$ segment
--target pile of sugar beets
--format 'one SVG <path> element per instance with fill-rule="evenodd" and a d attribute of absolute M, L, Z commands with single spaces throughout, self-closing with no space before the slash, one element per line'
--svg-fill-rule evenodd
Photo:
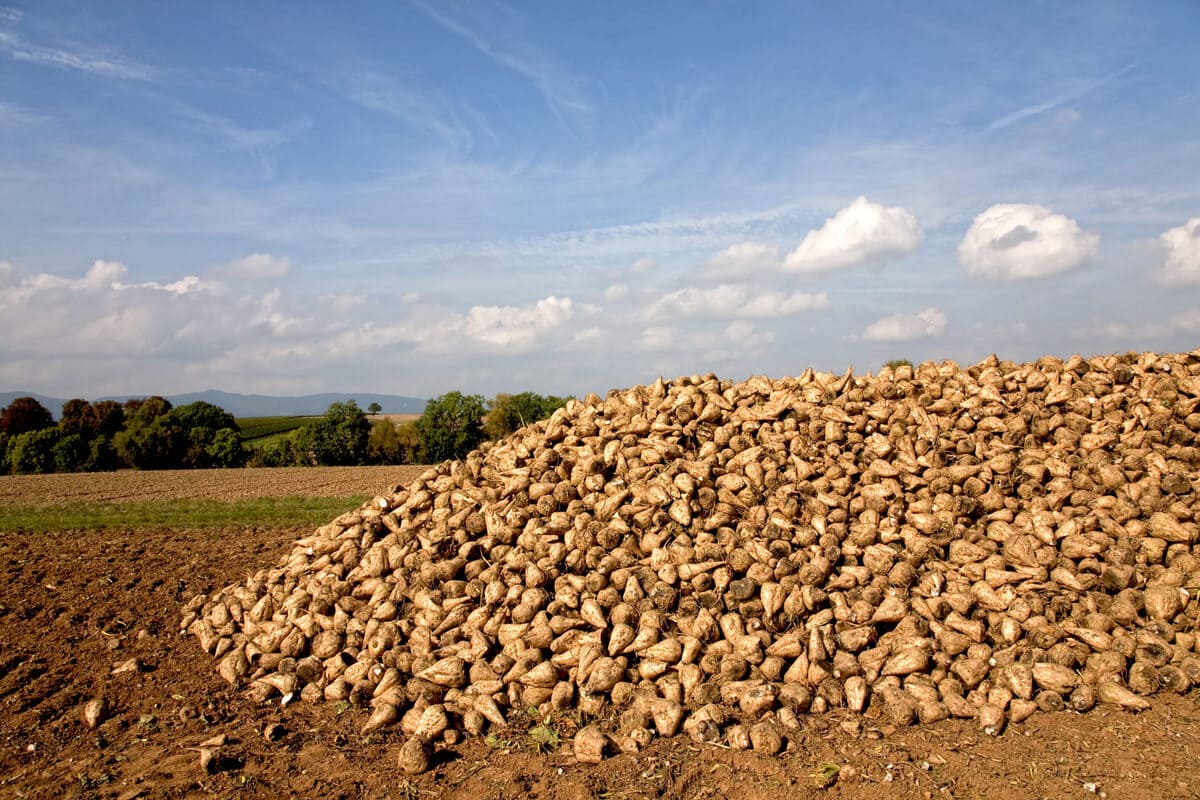
<path fill-rule="evenodd" d="M 1011 362 L 991 358 L 965 369 L 951 362 L 904 365 L 862 377 L 808 371 L 799 377 L 735 382 L 699 375 L 572 401 L 550 418 L 424 474 L 301 538 L 281 564 L 187 604 L 182 624 L 217 661 L 219 674 L 260 701 L 344 702 L 364 708 L 365 733 L 398 723 L 406 736 L 399 763 L 411 773 L 426 770 L 435 747 L 539 716 L 574 720 L 573 753 L 587 763 L 617 751 L 636 752 L 658 734 L 778 753 L 805 716 L 843 707 L 900 725 L 969 717 L 993 735 L 1041 710 L 1090 710 L 1097 702 L 1141 710 L 1157 692 L 1185 692 L 1200 682 L 1198 503 L 1200 351 Z"/>

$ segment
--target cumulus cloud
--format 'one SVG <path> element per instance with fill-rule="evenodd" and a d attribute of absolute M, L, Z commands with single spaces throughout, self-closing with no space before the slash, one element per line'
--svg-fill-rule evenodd
<path fill-rule="evenodd" d="M 290 262 L 288 258 L 275 256 L 265 253 L 255 253 L 232 261 L 218 269 L 220 274 L 235 279 L 258 280 L 279 278 L 287 274 L 290 269 Z"/>
<path fill-rule="evenodd" d="M 646 351 L 661 351 L 673 349 L 677 337 L 674 329 L 667 326 L 651 326 L 643 330 L 637 342 L 638 349 Z"/>
<path fill-rule="evenodd" d="M 987 279 L 1016 280 L 1040 278 L 1064 272 L 1079 267 L 1095 255 L 1100 236 L 1082 230 L 1075 220 L 1039 205 L 1023 204 L 999 204 L 992 206 L 977 216 L 958 247 L 958 258 L 971 275 Z"/>
<path fill-rule="evenodd" d="M 780 266 L 778 249 L 752 240 L 735 244 L 723 250 L 707 262 L 701 269 L 702 274 L 717 277 L 731 277 L 736 278 L 759 273 L 776 271 Z"/>
<path fill-rule="evenodd" d="M 810 293 L 798 291 L 789 294 L 776 291 L 752 293 L 747 286 L 740 284 L 724 284 L 708 289 L 688 287 L 671 292 L 652 302 L 643 312 L 646 317 L 654 319 L 697 316 L 776 318 L 830 307 L 830 301 L 824 292 Z"/>
<path fill-rule="evenodd" d="M 1160 281 L 1170 284 L 1185 284 L 1200 283 L 1200 217 L 1193 217 L 1182 225 L 1165 231 L 1159 238 L 1165 257 L 1163 265 L 1157 276 Z"/>
<path fill-rule="evenodd" d="M 923 239 L 923 232 L 916 218 L 902 207 L 884 207 L 861 196 L 827 220 L 821 228 L 809 232 L 796 249 L 789 253 L 784 262 L 784 269 L 794 272 L 813 272 L 839 269 L 862 265 L 881 266 L 888 261 L 908 255 L 915 251 Z"/>
<path fill-rule="evenodd" d="M 81 392 L 80 381 L 109 386 L 116 376 L 127 376 L 145 368 L 146 358 L 176 358 L 178 365 L 233 344 L 252 329 L 256 312 L 252 299 L 223 297 L 219 286 L 191 275 L 172 281 L 130 281 L 130 269 L 118 261 L 97 260 L 79 277 L 42 272 L 22 275 L 12 268 L 0 283 L 0 307 L 5 319 L 4 359 L 0 359 L 0 384 L 21 377 L 34 363 L 40 364 L 39 373 Z"/>
<path fill-rule="evenodd" d="M 532 344 L 541 336 L 565 323 L 572 315 L 572 299 L 548 296 L 527 307 L 501 306 L 473 306 L 465 317 L 463 329 L 467 336 L 481 343 L 504 348 L 523 348 Z"/>
<path fill-rule="evenodd" d="M 880 319 L 868 326 L 862 334 L 862 338 L 871 341 L 906 341 L 940 336 L 946 329 L 947 319 L 944 313 L 934 306 L 914 314 L 897 313 Z"/>
<path fill-rule="evenodd" d="M 614 301 L 623 299 L 629 295 L 630 290 L 628 285 L 624 283 L 619 282 L 610 285 L 604 290 L 603 295 L 606 301 Z"/>

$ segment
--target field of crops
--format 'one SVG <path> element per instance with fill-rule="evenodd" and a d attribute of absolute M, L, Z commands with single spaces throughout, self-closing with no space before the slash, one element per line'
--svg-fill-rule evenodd
<path fill-rule="evenodd" d="M 299 428 L 312 418 L 300 416 L 271 416 L 267 417 L 249 417 L 236 419 L 242 444 L 252 447 L 259 447 Z"/>

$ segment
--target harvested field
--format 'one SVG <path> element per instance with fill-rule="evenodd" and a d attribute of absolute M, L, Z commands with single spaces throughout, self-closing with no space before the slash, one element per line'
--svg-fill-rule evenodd
<path fill-rule="evenodd" d="M 185 499 L 229 500 L 271 497 L 350 497 L 377 493 L 390 486 L 406 484 L 426 468 L 417 466 L 380 466 L 376 467 L 296 467 L 211 470 L 123 471 L 114 472 L 0 476 L 0 504 L 44 506 L 84 501 L 101 503 Z"/>

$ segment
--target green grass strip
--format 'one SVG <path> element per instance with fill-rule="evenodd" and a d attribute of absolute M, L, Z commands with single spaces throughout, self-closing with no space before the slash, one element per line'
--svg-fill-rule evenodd
<path fill-rule="evenodd" d="M 155 528 L 198 529 L 233 527 L 268 527 L 319 526 L 347 511 L 355 509 L 369 498 L 356 496 L 343 498 L 286 497 L 239 499 L 226 502 L 208 499 L 162 500 L 126 503 L 99 503 L 79 502 L 66 505 L 0 505 L 0 533 L 72 531 Z"/>

